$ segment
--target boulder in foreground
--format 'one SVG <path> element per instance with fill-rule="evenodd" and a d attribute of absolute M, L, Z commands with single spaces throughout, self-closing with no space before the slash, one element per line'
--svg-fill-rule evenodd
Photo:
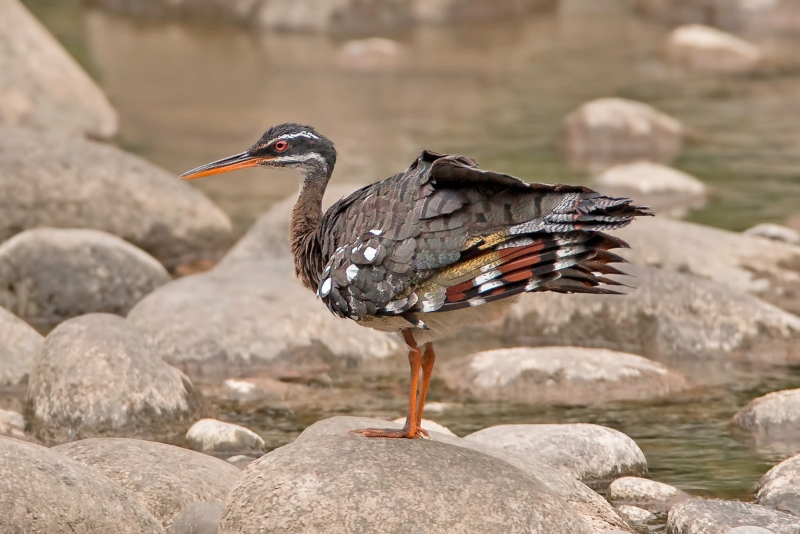
<path fill-rule="evenodd" d="M 755 504 L 733 501 L 690 499 L 673 507 L 668 514 L 667 532 L 674 534 L 728 534 L 732 528 L 750 526 L 766 528 L 776 534 L 796 534 L 800 523 L 800 518 L 787 513 L 781 512 Z"/>
<path fill-rule="evenodd" d="M 756 503 L 775 509 L 788 512 L 800 517 L 800 455 L 796 455 L 781 462 L 768 471 L 759 482 L 756 497 Z"/>
<path fill-rule="evenodd" d="M 13 314 L 0 307 L 0 386 L 11 386 L 20 384 L 27 378 L 34 360 L 41 352 L 45 339 L 29 325 Z"/>

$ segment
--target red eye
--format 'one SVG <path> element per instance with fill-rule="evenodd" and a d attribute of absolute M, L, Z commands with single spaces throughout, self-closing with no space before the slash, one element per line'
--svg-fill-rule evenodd
<path fill-rule="evenodd" d="M 289 146 L 287 141 L 281 140 L 282 141 L 277 141 L 273 147 L 277 150 L 275 151 L 281 152 L 285 151 L 288 147 Z"/>

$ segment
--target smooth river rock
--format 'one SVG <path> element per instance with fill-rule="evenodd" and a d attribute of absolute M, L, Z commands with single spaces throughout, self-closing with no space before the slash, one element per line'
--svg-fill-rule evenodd
<path fill-rule="evenodd" d="M 118 119 L 116 113 L 103 93 L 80 66 L 36 18 L 17 0 L 3 0 L 0 4 L 0 125 L 25 126 L 41 129 L 53 129 L 107 140 L 118 133 Z"/>
<path fill-rule="evenodd" d="M 465 440 L 500 449 L 518 455 L 535 455 L 539 460 L 567 473 L 591 487 L 605 487 L 615 478 L 627 475 L 639 476 L 647 473 L 647 464 L 645 456 L 633 440 L 621 432 L 602 426 L 590 424 L 511 424 L 494 426 L 466 435 Z"/>
<path fill-rule="evenodd" d="M 216 259 L 230 246 L 232 227 L 230 219 L 203 194 L 174 175 L 138 157 L 112 146 L 54 132 L 39 132 L 28 129 L 0 127 L 0 198 L 4 199 L 3 209 L 0 213 L 0 242 L 23 230 L 37 227 L 88 228 L 100 230 L 119 236 L 151 254 L 169 268 L 178 264 L 206 258 Z"/>
<path fill-rule="evenodd" d="M 686 66 L 694 70 L 700 71 L 724 73 L 746 73 L 754 71 L 763 59 L 764 54 L 759 47 L 733 35 L 714 28 L 702 25 L 686 25 L 675 29 L 669 36 L 667 44 L 667 56 L 672 62 Z"/>
<path fill-rule="evenodd" d="M 168 531 L 168 534 L 217 534 L 219 529 L 219 522 L 223 511 L 223 507 L 222 503 L 214 501 L 198 501 L 189 504 L 175 517 Z"/>
<path fill-rule="evenodd" d="M 690 499 L 673 507 L 668 514 L 667 530 L 668 534 L 729 534 L 732 528 L 749 526 L 766 528 L 776 534 L 796 534 L 800 528 L 800 518 L 787 513 L 778 511 L 755 504 L 733 501 Z"/>
<path fill-rule="evenodd" d="M 779 510 L 789 512 L 800 517 L 800 455 L 796 455 L 781 462 L 768 471 L 761 479 L 758 484 L 758 490 L 756 496 L 756 503 Z"/>
<path fill-rule="evenodd" d="M 45 339 L 29 325 L 19 318 L 0 306 L 0 386 L 11 386 L 20 384 L 26 380 L 34 360 L 41 352 Z"/>
<path fill-rule="evenodd" d="M 6 437 L 0 437 L 0 532 L 8 533 L 63 534 L 91 534 L 102 532 L 121 534 L 164 534 L 163 527 L 138 499 L 98 471 L 52 449 Z"/>
<path fill-rule="evenodd" d="M 626 504 L 633 505 L 651 512 L 665 512 L 678 503 L 690 498 L 688 494 L 673 486 L 644 478 L 627 476 L 616 479 L 609 486 L 605 496 L 614 504 Z"/>
<path fill-rule="evenodd" d="M 118 484 L 145 505 L 150 513 L 159 520 L 165 529 L 169 528 L 175 516 L 187 505 L 196 501 L 211 501 L 222 502 L 239 475 L 239 470 L 225 461 L 203 454 L 167 444 L 140 440 L 119 438 L 99 438 L 78 441 L 57 446 L 52 449 L 94 469 Z"/>
<path fill-rule="evenodd" d="M 143 251 L 115 236 L 98 230 L 38 228 L 21 232 L 0 245 L 0 304 L 33 325 L 51 327 L 68 318 L 95 312 L 104 312 L 125 315 L 143 297 L 170 280 L 170 276 L 160 263 Z"/>
<path fill-rule="evenodd" d="M 767 443 L 772 441 L 785 443 L 795 452 L 800 451 L 800 389 L 792 389 L 773 392 L 753 400 L 734 415 L 733 422 L 745 432 L 754 436 L 759 443 Z"/>
<path fill-rule="evenodd" d="M 437 375 L 450 388 L 481 400 L 538 403 L 579 404 L 656 398 L 673 394 L 685 389 L 688 385 L 685 377 L 643 357 L 609 350 L 578 347 L 518 347 L 487 351 L 465 356 L 445 363 Z"/>
<path fill-rule="evenodd" d="M 164 438 L 184 434 L 202 404 L 200 394 L 185 375 L 159 358 L 139 332 L 124 319 L 109 314 L 92 314 L 70 320 L 60 325 L 47 336 L 42 354 L 36 361 L 28 383 L 26 417 L 32 433 L 41 441 L 58 443 L 93 437 L 113 436 L 124 437 Z"/>
<path fill-rule="evenodd" d="M 704 24 L 719 27 L 729 31 L 761 34 L 772 37 L 779 32 L 797 33 L 800 29 L 800 4 L 793 0 L 635 0 L 633 4 L 638 13 L 670 25 L 685 24 Z"/>
<path fill-rule="evenodd" d="M 744 231 L 743 234 L 747 235 L 760 237 L 793 245 L 800 245 L 800 232 L 786 226 L 769 223 L 760 223 Z"/>
<path fill-rule="evenodd" d="M 213 455 L 231 455 L 251 453 L 256 454 L 264 453 L 265 445 L 264 440 L 257 434 L 251 430 L 242 426 L 212 419 L 202 419 L 191 426 L 186 435 L 186 444 L 194 450 Z"/>

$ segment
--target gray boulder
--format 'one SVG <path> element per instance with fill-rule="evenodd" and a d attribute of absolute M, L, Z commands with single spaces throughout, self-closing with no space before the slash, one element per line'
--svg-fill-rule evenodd
<path fill-rule="evenodd" d="M 760 223 L 742 232 L 746 235 L 756 236 L 793 245 L 800 245 L 800 232 L 786 226 L 768 223 Z"/>
<path fill-rule="evenodd" d="M 168 531 L 168 534 L 216 534 L 219 530 L 219 523 L 223 509 L 221 502 L 211 501 L 199 501 L 188 504 L 174 519 Z"/>
<path fill-rule="evenodd" d="M 617 513 L 632 525 L 637 526 L 652 522 L 656 520 L 657 516 L 651 512 L 645 509 L 630 505 L 620 505 L 616 507 Z"/>
<path fill-rule="evenodd" d="M 603 426 L 588 424 L 518 424 L 493 426 L 468 435 L 463 439 L 520 455 L 534 455 L 542 462 L 567 473 L 591 487 L 600 488 L 607 486 L 615 478 L 628 475 L 639 476 L 647 473 L 647 463 L 644 455 L 634 441 L 623 433 Z"/>
<path fill-rule="evenodd" d="M 213 501 L 221 503 L 239 475 L 239 470 L 223 460 L 171 445 L 140 440 L 116 438 L 99 438 L 82 440 L 57 446 L 51 449 L 92 468 L 119 485 L 144 504 L 150 513 L 159 520 L 165 529 L 169 528 L 175 517 L 187 505 L 196 501 Z"/>
<path fill-rule="evenodd" d="M 0 125 L 21 125 L 42 129 L 53 129 L 105 139 L 115 136 L 118 131 L 118 116 L 103 93 L 70 55 L 33 15 L 17 0 L 7 0 L 0 5 Z M 11 197 L 3 196 L 6 201 Z"/>
<path fill-rule="evenodd" d="M 40 353 L 45 339 L 29 325 L 0 306 L 0 386 L 11 386 L 20 384 L 26 380 L 34 360 Z"/>
<path fill-rule="evenodd" d="M 772 36 L 777 32 L 787 32 L 796 33 L 800 28 L 800 6 L 793 0 L 769 0 L 763 1 L 739 0 L 635 0 L 634 7 L 642 15 L 671 25 L 684 24 L 703 24 L 715 26 L 731 31 L 761 34 Z"/>
<path fill-rule="evenodd" d="M 605 496 L 614 504 L 633 505 L 651 512 L 665 512 L 678 503 L 690 498 L 688 494 L 673 486 L 644 478 L 627 476 L 616 479 L 610 484 Z"/>
<path fill-rule="evenodd" d="M 557 6 L 559 0 L 425 0 L 414 2 L 414 14 L 417 20 L 426 23 L 449 23 L 471 21 L 479 21 L 509 18 L 523 16 L 535 10 L 551 9 Z"/>
<path fill-rule="evenodd" d="M 683 65 L 698 71 L 725 73 L 746 73 L 755 71 L 765 56 L 759 47 L 733 35 L 708 26 L 694 24 L 682 26 L 673 30 L 668 39 L 667 46 L 667 56 L 672 62 Z"/>
<path fill-rule="evenodd" d="M 93 312 L 105 312 L 124 315 L 143 297 L 168 281 L 170 277 L 162 265 L 146 253 L 115 236 L 97 230 L 38 228 L 20 233 L 0 245 L 0 304 L 32 324 L 49 328 L 66 319 Z"/>
<path fill-rule="evenodd" d="M 102 230 L 125 239 L 151 254 L 168 267 L 205 258 L 216 259 L 230 245 L 232 228 L 229 218 L 198 190 L 180 181 L 170 173 L 115 147 L 53 132 L 39 132 L 22 128 L 0 128 L 0 198 L 4 198 L 4 208 L 0 213 L 0 242 L 23 230 L 37 227 L 88 228 Z"/>
<path fill-rule="evenodd" d="M 685 377 L 643 357 L 609 350 L 578 347 L 547 347 L 537 348 L 519 347 L 481 352 L 449 361 L 443 366 L 438 375 L 449 388 L 483 400 L 536 403 L 580 404 L 626 400 L 649 399 L 673 394 L 687 388 Z"/>
<path fill-rule="evenodd" d="M 98 472 L 73 459 L 45 447 L 10 438 L 0 437 L 0 531 L 5 533 L 90 534 L 101 532 L 120 534 L 157 534 L 165 532 L 161 525 L 138 499 Z"/>
<path fill-rule="evenodd" d="M 777 534 L 796 534 L 800 525 L 800 518 L 787 513 L 781 512 L 755 504 L 733 501 L 690 499 L 674 506 L 670 511 L 668 517 L 667 530 L 668 534 L 729 534 L 732 528 L 748 526 L 765 528 Z"/>
<path fill-rule="evenodd" d="M 249 429 L 241 426 L 212 419 L 202 419 L 191 426 L 186 435 L 186 444 L 194 450 L 213 455 L 231 455 L 247 453 L 262 453 L 265 448 L 264 440 L 257 434 Z"/>
<path fill-rule="evenodd" d="M 800 455 L 796 455 L 781 462 L 768 471 L 759 482 L 756 497 L 756 502 L 764 506 L 791 513 L 800 517 Z"/>
<path fill-rule="evenodd" d="M 36 361 L 28 382 L 26 416 L 32 433 L 45 442 L 62 442 L 101 436 L 164 438 L 184 434 L 199 409 L 201 397 L 184 374 L 163 362 L 138 332 L 122 318 L 106 314 L 91 314 L 64 322 L 46 337 L 43 353 Z"/>
<path fill-rule="evenodd" d="M 766 439 L 787 440 L 800 439 L 800 389 L 793 389 L 773 392 L 753 400 L 735 414 L 733 420 L 741 429 L 750 434 Z"/>

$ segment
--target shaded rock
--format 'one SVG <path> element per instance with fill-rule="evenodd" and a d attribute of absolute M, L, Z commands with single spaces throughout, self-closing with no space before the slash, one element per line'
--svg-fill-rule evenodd
<path fill-rule="evenodd" d="M 645 523 L 657 519 L 657 516 L 647 510 L 630 505 L 621 505 L 616 508 L 621 517 L 633 525 Z"/>
<path fill-rule="evenodd" d="M 174 519 L 168 531 L 168 534 L 216 534 L 219 529 L 219 522 L 224 508 L 220 502 L 210 501 L 202 501 L 188 504 Z"/>
<path fill-rule="evenodd" d="M 28 383 L 26 416 L 32 433 L 44 442 L 61 442 L 100 436 L 119 436 L 156 438 L 174 436 L 185 432 L 199 407 L 201 398 L 184 374 L 163 362 L 136 330 L 122 318 L 105 314 L 92 314 L 73 319 L 61 324 L 47 336 L 41 357 L 36 360 Z"/>
<path fill-rule="evenodd" d="M 421 427 L 425 430 L 429 432 L 436 432 L 448 435 L 455 436 L 455 434 L 446 427 L 441 425 L 437 422 L 426 419 L 422 419 L 421 423 Z M 393 420 L 393 423 L 399 423 L 401 426 L 404 425 L 406 418 L 404 417 Z"/>
<path fill-rule="evenodd" d="M 577 347 L 550 347 L 536 348 L 520 347 L 486 351 L 466 356 L 446 363 L 439 374 L 449 388 L 483 400 L 503 400 L 514 402 L 574 404 L 654 398 L 671 394 L 685 389 L 688 383 L 683 376 L 643 357 L 608 350 Z"/>
<path fill-rule="evenodd" d="M 410 0 L 330 0 L 321 2 L 317 0 L 270 0 L 261 4 L 257 11 L 255 21 L 256 25 L 262 28 L 280 30 L 329 32 L 338 34 L 359 35 L 368 35 L 407 28 L 414 23 Z"/>
<path fill-rule="evenodd" d="M 770 223 L 760 223 L 742 232 L 746 235 L 761 237 L 794 245 L 800 245 L 800 233 L 789 227 Z"/>
<path fill-rule="evenodd" d="M 414 5 L 414 14 L 417 20 L 427 23 L 447 23 L 471 21 L 481 21 L 522 16 L 534 10 L 554 8 L 557 4 L 557 0 L 415 0 Z"/>
<path fill-rule="evenodd" d="M 768 529 L 777 534 L 795 534 L 800 526 L 800 518 L 755 504 L 733 501 L 690 499 L 673 507 L 668 514 L 667 532 L 671 534 L 728 534 L 733 527 L 756 526 Z"/>
<path fill-rule="evenodd" d="M 239 469 L 242 470 L 248 465 L 252 462 L 258 458 L 250 456 L 244 455 L 237 455 L 229 457 L 225 460 Z"/>
<path fill-rule="evenodd" d="M 701 25 L 687 25 L 677 28 L 670 34 L 667 45 L 667 56 L 672 62 L 686 66 L 694 70 L 712 72 L 735 73 L 742 73 L 751 72 L 758 67 L 763 58 L 763 54 L 760 48 L 744 40 L 717 29 Z"/>
<path fill-rule="evenodd" d="M 468 435 L 464 439 L 520 455 L 536 455 L 539 460 L 565 472 L 592 487 L 606 487 L 610 481 L 620 476 L 647 474 L 647 464 L 643 453 L 631 438 L 620 432 L 603 426 L 588 424 L 520 424 L 493 426 Z"/>
<path fill-rule="evenodd" d="M 638 289 L 624 296 L 588 295 L 565 295 L 550 293 L 527 294 L 513 306 L 499 328 L 495 325 L 484 327 L 487 332 L 500 332 L 504 342 L 522 345 L 574 345 L 606 348 L 645 356 L 651 359 L 706 363 L 714 359 L 718 360 L 773 364 L 784 364 L 800 361 L 800 319 L 752 296 L 697 277 L 658 269 L 626 266 L 635 276 Z"/>
<path fill-rule="evenodd" d="M 20 233 L 0 245 L 0 304 L 34 325 L 51 326 L 69 318 L 95 312 L 105 312 L 124 315 L 143 297 L 170 279 L 169 274 L 155 259 L 118 237 L 97 230 L 38 228 Z"/>
<path fill-rule="evenodd" d="M 123 238 L 148 252 L 168 267 L 205 258 L 215 259 L 230 245 L 232 226 L 227 216 L 199 191 L 159 168 L 134 155 L 122 151 L 115 147 L 53 132 L 39 132 L 27 129 L 0 127 L 0 196 L 5 200 L 0 215 L 0 242 L 23 230 L 37 227 L 88 228 L 105 231 Z"/>
<path fill-rule="evenodd" d="M 613 503 L 628 504 L 653 512 L 663 512 L 667 511 L 676 504 L 690 498 L 688 494 L 670 485 L 647 479 L 636 477 L 621 477 L 610 484 L 605 496 Z"/>
<path fill-rule="evenodd" d="M 781 462 L 768 471 L 759 482 L 756 497 L 756 502 L 764 506 L 788 512 L 800 517 L 800 455 L 796 455 Z"/>
<path fill-rule="evenodd" d="M 11 437 L 18 439 L 25 439 L 25 423 L 23 415 L 17 412 L 0 409 L 0 435 Z"/>
<path fill-rule="evenodd" d="M 0 4 L 0 124 L 15 126 L 21 125 L 42 129 L 53 129 L 105 139 L 115 136 L 118 131 L 118 119 L 116 113 L 102 92 L 72 57 L 35 17 L 18 0 L 8 0 Z"/>
<path fill-rule="evenodd" d="M 118 484 L 141 501 L 166 529 L 186 505 L 196 501 L 213 501 L 221 503 L 239 475 L 237 468 L 220 459 L 167 444 L 123 438 L 99 438 L 78 441 L 57 446 L 53 450 L 70 457 L 92 468 Z"/>
<path fill-rule="evenodd" d="M 692 176 L 672 168 L 655 163 L 642 161 L 633 163 L 618 165 L 600 174 L 594 181 L 595 188 L 606 194 L 631 198 L 638 204 L 647 206 L 657 213 L 672 217 L 682 217 L 690 210 L 705 206 L 708 191 L 704 183 Z"/>
<path fill-rule="evenodd" d="M 794 389 L 774 392 L 752 400 L 734 416 L 733 421 L 744 431 L 754 435 L 762 441 L 790 441 L 800 440 L 800 389 Z M 800 451 L 800 442 L 796 447 Z"/>
<path fill-rule="evenodd" d="M 122 534 L 164 533 L 162 526 L 135 497 L 98 472 L 56 451 L 37 445 L 0 436 L 0 531 L 11 533 L 79 533 L 110 532 Z"/>
<path fill-rule="evenodd" d="M 564 119 L 559 144 L 572 166 L 580 169 L 601 170 L 619 163 L 648 160 L 666 163 L 675 158 L 682 150 L 684 129 L 680 122 L 644 103 L 618 98 L 604 98 L 585 103 Z"/>
<path fill-rule="evenodd" d="M 34 360 L 40 353 L 45 339 L 29 325 L 3 308 L 0 308 L 0 386 L 15 385 L 24 382 L 27 378 Z"/>
<path fill-rule="evenodd" d="M 228 454 L 255 451 L 264 451 L 265 443 L 259 435 L 247 428 L 237 425 L 212 419 L 202 419 L 191 426 L 186 435 L 186 444 L 193 449 L 208 454 Z"/>
<path fill-rule="evenodd" d="M 379 70 L 393 70 L 399 65 L 403 54 L 403 47 L 395 41 L 383 38 L 372 37 L 367 39 L 349 41 L 342 46 L 337 56 L 337 63 L 346 69 L 372 71 Z"/>

